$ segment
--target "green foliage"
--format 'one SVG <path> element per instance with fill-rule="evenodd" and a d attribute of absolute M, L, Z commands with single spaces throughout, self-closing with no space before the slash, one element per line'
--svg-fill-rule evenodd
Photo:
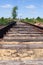
<path fill-rule="evenodd" d="M 29 18 L 25 18 L 24 21 L 30 23 L 34 24 L 35 23 L 35 19 L 34 18 L 30 19 Z"/>
<path fill-rule="evenodd" d="M 39 23 L 43 23 L 43 18 L 37 17 L 36 19 L 32 18 L 29 19 L 28 17 L 26 18 L 23 20 L 24 19 L 20 20 L 23 22 L 27 22 L 32 24 Z"/>
<path fill-rule="evenodd" d="M 7 18 L 6 20 L 3 16 L 1 19 L 0 17 L 0 25 L 7 25 L 9 22 Z"/>
<path fill-rule="evenodd" d="M 18 7 L 16 6 L 14 7 L 13 8 L 12 14 L 13 18 L 14 19 L 15 19 L 17 15 L 17 11 Z"/>
<path fill-rule="evenodd" d="M 41 20 L 41 18 L 39 17 L 37 17 L 36 20 Z"/>
<path fill-rule="evenodd" d="M 43 23 L 43 18 L 37 17 L 36 19 L 36 23 L 37 22 Z"/>
<path fill-rule="evenodd" d="M 28 19 L 30 18 L 20 19 L 21 23 L 22 22 L 27 22 L 32 24 L 39 23 L 43 23 L 43 18 L 37 17 L 36 19 L 32 18 Z M 6 18 L 2 17 L 0 19 L 0 25 L 8 25 L 9 21 L 10 22 L 14 20 L 10 18 Z M 19 19 L 15 19 L 18 21 Z"/>

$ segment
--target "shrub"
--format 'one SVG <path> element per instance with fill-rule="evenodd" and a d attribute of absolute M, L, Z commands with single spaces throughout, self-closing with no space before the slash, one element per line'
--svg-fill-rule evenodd
<path fill-rule="evenodd" d="M 5 20 L 3 16 L 0 20 L 0 25 L 6 25 L 10 22 L 6 19 Z"/>

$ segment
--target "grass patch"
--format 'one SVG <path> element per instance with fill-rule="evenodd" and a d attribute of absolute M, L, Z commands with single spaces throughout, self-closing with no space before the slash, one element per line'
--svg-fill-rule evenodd
<path fill-rule="evenodd" d="M 36 19 L 32 18 L 29 19 L 27 18 L 19 20 L 22 22 L 27 22 L 33 24 L 38 23 L 42 23 L 43 25 L 43 18 L 37 17 Z"/>
<path fill-rule="evenodd" d="M 5 18 L 1 17 L 3 18 L 0 18 L 0 25 L 8 25 L 9 21 L 10 23 L 9 19 Z"/>

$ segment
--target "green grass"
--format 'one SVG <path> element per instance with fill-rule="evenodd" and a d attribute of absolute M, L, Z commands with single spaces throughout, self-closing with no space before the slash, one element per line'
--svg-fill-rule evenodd
<path fill-rule="evenodd" d="M 6 19 L 1 18 L 0 21 L 0 25 L 8 25 L 9 21 L 10 20 Z"/>
<path fill-rule="evenodd" d="M 33 24 L 38 23 L 42 23 L 43 25 L 43 18 L 37 17 L 36 19 L 32 18 L 29 19 L 27 18 L 19 20 L 22 22 L 27 22 Z M 6 18 L 2 17 L 1 19 L 0 17 L 0 25 L 8 25 L 9 21 L 10 22 L 14 20 L 10 18 Z M 16 20 L 17 20 L 17 19 L 16 18 Z"/>
<path fill-rule="evenodd" d="M 21 22 L 27 22 L 33 24 L 38 23 L 42 23 L 43 25 L 43 19 L 33 19 L 35 18 L 31 19 L 25 18 L 27 19 L 22 19 Z"/>

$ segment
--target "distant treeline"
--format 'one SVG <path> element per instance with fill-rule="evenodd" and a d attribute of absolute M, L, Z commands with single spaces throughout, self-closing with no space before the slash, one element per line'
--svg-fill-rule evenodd
<path fill-rule="evenodd" d="M 28 22 L 33 24 L 38 23 L 43 23 L 43 18 L 37 17 L 36 19 L 34 18 L 28 18 L 28 17 L 24 19 L 20 19 L 20 21 L 23 22 Z M 1 17 L 0 20 L 0 25 L 6 25 L 10 22 L 16 19 L 8 18 Z M 16 18 L 17 22 L 19 19 L 17 18 Z"/>
<path fill-rule="evenodd" d="M 36 18 L 28 18 L 28 17 L 24 19 L 21 19 L 22 22 L 28 22 L 33 24 L 36 23 L 43 23 L 43 18 L 38 17 Z"/>

